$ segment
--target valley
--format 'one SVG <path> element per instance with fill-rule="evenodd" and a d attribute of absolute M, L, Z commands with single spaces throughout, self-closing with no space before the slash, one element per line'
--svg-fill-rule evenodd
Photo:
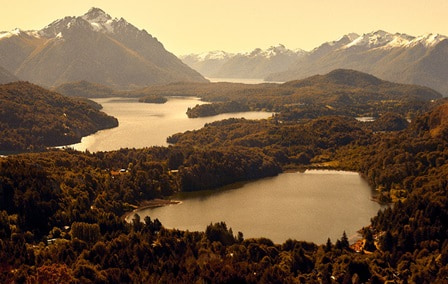
<path fill-rule="evenodd" d="M 112 0 L 103 5 L 145 27 L 151 27 L 151 34 L 122 18 L 114 18 L 100 8 L 84 9 L 85 3 L 72 3 L 81 16 L 67 16 L 51 22 L 41 29 L 0 31 L 0 283 L 424 283 L 445 283 L 448 278 L 448 134 L 447 37 L 437 33 L 434 22 L 424 18 L 424 5 L 419 6 L 419 17 L 398 17 L 408 28 L 429 23 L 432 33 L 419 36 L 377 30 L 369 33 L 350 33 L 306 51 L 279 44 L 266 49 L 256 48 L 249 52 L 224 52 L 225 47 L 255 46 L 290 35 L 296 42 L 317 40 L 355 26 L 361 31 L 374 13 L 376 28 L 379 21 L 389 28 L 383 15 L 391 11 L 394 20 L 413 4 L 391 8 L 395 3 L 370 5 L 367 0 L 356 13 L 356 5 L 330 2 L 316 10 L 304 3 L 274 6 L 282 12 L 272 13 L 273 8 L 239 2 L 237 7 L 220 6 L 178 2 L 159 14 L 163 2 L 123 4 Z M 61 7 L 51 0 L 36 5 L 12 2 L 1 12 L 5 27 L 18 19 L 25 24 L 37 16 L 44 22 Z M 178 57 L 168 50 L 198 50 L 211 45 L 219 46 L 216 51 Z M 432 7 L 431 19 L 443 21 Z M 243 10 L 243 21 L 234 26 Z M 175 38 L 163 32 L 170 29 Z"/>

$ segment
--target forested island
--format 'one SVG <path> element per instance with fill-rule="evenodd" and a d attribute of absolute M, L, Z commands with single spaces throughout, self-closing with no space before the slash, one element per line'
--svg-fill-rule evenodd
<path fill-rule="evenodd" d="M 430 95 L 423 100 L 403 100 L 399 103 L 380 105 L 393 107 L 394 113 L 382 113 L 374 122 L 361 122 L 350 116 L 331 115 L 285 119 L 287 111 L 267 120 L 229 119 L 208 124 L 202 129 L 176 134 L 168 138 L 172 146 L 90 153 L 65 149 L 0 157 L 0 281 L 23 283 L 134 283 L 138 282 L 189 283 L 384 283 L 388 281 L 400 283 L 444 283 L 448 277 L 447 176 L 448 170 L 448 104 L 438 98 L 439 94 L 422 87 L 423 92 Z M 142 221 L 136 214 L 128 224 L 122 217 L 149 200 L 167 199 L 176 192 L 212 189 L 236 182 L 276 175 L 286 170 L 324 168 L 357 171 L 379 192 L 379 202 L 394 204 L 373 217 L 370 225 L 362 229 L 363 240 L 356 245 L 350 245 L 344 231 L 338 240 L 328 240 L 326 244 L 315 244 L 298 240 L 289 240 L 277 245 L 267 238 L 246 239 L 243 232 L 234 232 L 224 223 L 209 224 L 202 233 L 166 229 L 158 220 L 147 217 Z M 410 113 L 414 113 L 410 123 L 404 118 Z M 363 103 L 353 105 L 360 108 Z"/>
<path fill-rule="evenodd" d="M 234 101 L 230 101 L 228 102 L 221 102 L 209 104 L 205 104 L 199 105 L 199 104 L 192 108 L 188 108 L 186 113 L 189 118 L 194 118 L 201 117 L 212 116 L 224 113 L 232 113 L 249 111 L 251 109 L 245 104 Z"/>
<path fill-rule="evenodd" d="M 157 95 L 149 95 L 139 99 L 139 102 L 148 103 L 163 104 L 169 100 L 166 97 Z"/>
<path fill-rule="evenodd" d="M 27 82 L 17 82 L 0 85 L 0 153 L 30 151 L 38 151 L 50 146 L 54 146 L 72 144 L 80 141 L 82 137 L 103 129 L 115 127 L 119 124 L 115 118 L 111 117 L 100 111 L 101 106 L 91 101 L 69 98 L 63 96 Z"/>

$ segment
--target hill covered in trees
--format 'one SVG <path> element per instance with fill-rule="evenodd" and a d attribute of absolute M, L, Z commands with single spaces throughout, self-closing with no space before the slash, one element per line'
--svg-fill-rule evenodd
<path fill-rule="evenodd" d="M 101 129 L 110 128 L 117 126 L 119 122 L 115 119 L 98 110 L 102 106 L 82 100 L 65 97 L 57 93 L 52 92 L 27 82 L 17 82 L 8 84 L 0 85 L 0 152 L 30 151 L 41 150 L 48 146 L 54 146 L 77 143 L 82 137 L 93 133 Z"/>
<path fill-rule="evenodd" d="M 138 91 L 145 94 L 164 96 L 196 96 L 206 101 L 219 104 L 215 106 L 198 105 L 189 112 L 195 116 L 203 116 L 212 113 L 233 112 L 240 111 L 241 107 L 253 110 L 265 110 L 283 113 L 281 120 L 295 120 L 303 118 L 313 118 L 324 115 L 372 116 L 377 117 L 384 113 L 392 111 L 407 116 L 413 116 L 415 112 L 423 109 L 427 110 L 426 102 L 443 97 L 440 93 L 426 87 L 394 83 L 382 80 L 368 74 L 352 70 L 338 69 L 324 75 L 317 75 L 302 80 L 292 81 L 282 84 L 259 84 L 255 85 L 228 83 L 175 83 L 162 86 L 152 86 Z M 228 107 L 224 103 L 239 107 Z"/>
<path fill-rule="evenodd" d="M 306 283 L 383 283 L 387 281 L 402 283 L 444 283 L 448 274 L 447 208 L 448 141 L 446 137 L 448 106 L 444 103 L 415 118 L 407 128 L 400 131 L 378 132 L 373 130 L 372 124 L 361 123 L 352 118 L 333 116 L 296 122 L 229 120 L 212 123 L 198 131 L 175 135 L 169 139 L 175 146 L 140 149 L 124 149 L 112 152 L 82 153 L 69 150 L 11 156 L 0 159 L 0 278 L 2 282 L 77 282 L 92 283 L 179 282 Z M 370 226 L 363 229 L 364 242 L 355 248 L 350 246 L 343 231 L 339 240 L 329 240 L 324 246 L 295 240 L 288 240 L 281 245 L 266 239 L 244 239 L 244 233 L 235 233 L 223 223 L 210 224 L 203 232 L 168 230 L 157 220 L 136 217 L 128 224 L 120 217 L 146 200 L 170 196 L 173 192 L 212 188 L 237 181 L 272 175 L 291 167 L 325 167 L 358 171 L 379 191 L 381 200 L 395 204 L 374 217 Z"/>
<path fill-rule="evenodd" d="M 94 98 L 98 98 L 119 96 L 119 93 L 113 89 L 107 86 L 96 83 L 94 83 L 83 80 L 83 81 L 74 82 L 66 83 L 60 85 L 53 90 L 57 92 L 66 96 L 75 97 Z"/>

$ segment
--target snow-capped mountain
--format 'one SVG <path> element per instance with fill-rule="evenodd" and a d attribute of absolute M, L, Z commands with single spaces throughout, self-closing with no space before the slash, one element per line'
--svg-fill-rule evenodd
<path fill-rule="evenodd" d="M 250 52 L 234 54 L 221 51 L 214 51 L 209 53 L 197 54 L 193 54 L 181 57 L 185 63 L 202 74 L 207 77 L 230 78 L 263 78 L 269 74 L 274 72 L 278 72 L 284 70 L 292 63 L 307 53 L 301 49 L 291 50 L 280 44 L 281 45 L 270 47 L 264 50 L 257 48 Z"/>
<path fill-rule="evenodd" d="M 437 34 L 429 34 L 417 37 L 398 33 L 393 34 L 381 30 L 361 35 L 351 34 L 343 36 L 337 41 L 325 43 L 310 52 L 282 71 L 267 76 L 267 80 L 280 81 L 286 81 L 304 78 L 316 74 L 324 74 L 339 68 L 353 69 L 368 73 L 387 80 L 406 83 L 425 85 L 448 95 L 448 37 Z"/>
<path fill-rule="evenodd" d="M 0 33 L 0 65 L 12 73 L 25 80 L 46 86 L 54 86 L 67 82 L 84 80 L 102 84 L 117 88 L 124 89 L 136 88 L 158 83 L 165 83 L 179 81 L 191 81 L 202 82 L 206 81 L 201 75 L 184 64 L 175 56 L 167 51 L 159 41 L 144 30 L 140 30 L 122 18 L 113 18 L 100 9 L 92 8 L 84 15 L 77 17 L 70 16 L 55 21 L 38 31 L 25 31 L 17 30 Z"/>
<path fill-rule="evenodd" d="M 224 51 L 216 50 L 218 51 L 213 51 L 205 53 L 197 54 L 191 54 L 179 57 L 186 64 L 203 75 L 207 77 L 214 77 L 213 75 L 217 73 L 227 61 L 236 54 L 228 53 Z"/>

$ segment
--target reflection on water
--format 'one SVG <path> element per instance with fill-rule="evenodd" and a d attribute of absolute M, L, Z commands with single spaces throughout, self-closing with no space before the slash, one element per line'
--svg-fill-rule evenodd
<path fill-rule="evenodd" d="M 100 131 L 92 135 L 83 138 L 80 143 L 69 146 L 78 150 L 83 151 L 87 149 L 91 152 L 117 150 L 121 148 L 139 148 L 153 146 L 167 146 L 166 138 L 173 134 L 201 128 L 206 123 L 233 117 L 243 117 L 249 119 L 260 119 L 269 117 L 273 114 L 266 112 L 248 112 L 229 114 L 223 114 L 211 117 L 189 119 L 186 114 L 187 107 L 193 107 L 198 104 L 205 104 L 197 98 L 185 97 L 172 97 L 164 104 L 157 104 L 139 103 L 137 99 L 121 98 L 112 98 L 94 99 L 94 101 L 101 104 L 104 112 L 117 118 L 120 125 L 116 128 Z"/>
<path fill-rule="evenodd" d="M 235 232 L 239 231 L 243 232 L 245 237 L 267 237 L 278 243 L 283 242 L 289 238 L 324 243 L 329 236 L 333 241 L 340 238 L 345 229 L 348 236 L 355 236 L 357 231 L 364 226 L 368 225 L 371 217 L 375 215 L 382 206 L 372 200 L 372 191 L 366 182 L 357 173 L 333 171 L 307 171 L 303 173 L 285 173 L 278 176 L 240 184 L 214 191 L 205 191 L 180 194 L 172 198 L 183 202 L 177 205 L 140 210 L 139 214 L 142 219 L 148 214 L 152 219 L 158 218 L 165 227 L 194 231 L 203 231 L 210 222 L 225 221 Z"/>

